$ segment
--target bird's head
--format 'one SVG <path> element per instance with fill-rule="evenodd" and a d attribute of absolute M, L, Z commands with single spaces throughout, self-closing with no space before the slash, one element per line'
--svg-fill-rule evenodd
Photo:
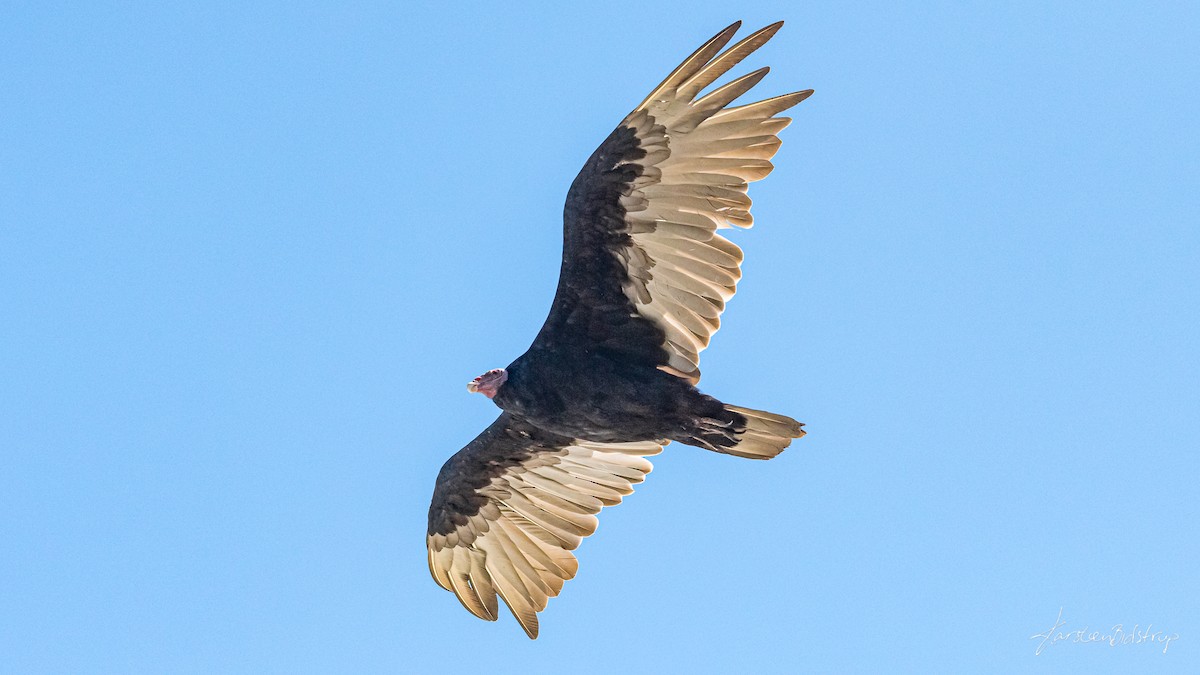
<path fill-rule="evenodd" d="M 468 391 L 472 393 L 482 393 L 490 399 L 494 397 L 501 386 L 506 382 L 508 375 L 504 368 L 490 370 L 480 376 L 475 378 L 467 384 Z"/>

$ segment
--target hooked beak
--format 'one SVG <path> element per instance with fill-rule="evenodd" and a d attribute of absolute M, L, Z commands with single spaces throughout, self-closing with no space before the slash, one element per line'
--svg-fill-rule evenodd
<path fill-rule="evenodd" d="M 467 390 L 471 393 L 478 393 L 479 389 L 479 383 L 481 378 L 477 378 L 467 383 Z"/>

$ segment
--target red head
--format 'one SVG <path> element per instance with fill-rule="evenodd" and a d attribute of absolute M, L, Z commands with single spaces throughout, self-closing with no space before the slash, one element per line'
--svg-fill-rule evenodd
<path fill-rule="evenodd" d="M 470 393 L 482 393 L 490 399 L 494 397 L 499 389 L 506 381 L 508 376 L 505 369 L 492 369 L 468 383 L 467 388 Z"/>

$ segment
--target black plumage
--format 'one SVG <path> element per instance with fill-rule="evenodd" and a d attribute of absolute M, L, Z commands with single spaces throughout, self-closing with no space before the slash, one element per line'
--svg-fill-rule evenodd
<path fill-rule="evenodd" d="M 700 92 L 766 41 L 782 24 L 770 25 L 722 52 L 740 24 L 733 24 L 696 51 L 639 105 L 591 155 L 569 189 L 564 210 L 563 258 L 558 287 L 550 313 L 529 349 L 507 367 L 477 378 L 468 388 L 487 394 L 503 411 L 498 420 L 446 463 L 439 474 L 429 514 L 428 543 L 431 572 L 440 585 L 454 592 L 468 610 L 484 619 L 495 619 L 499 593 L 531 638 L 538 634 L 537 615 L 578 567 L 570 551 L 595 529 L 595 515 L 602 506 L 616 504 L 651 468 L 645 458 L 672 440 L 740 457 L 770 459 L 804 434 L 799 423 L 785 416 L 729 405 L 698 391 L 698 356 L 719 326 L 719 316 L 740 278 L 741 249 L 716 232 L 720 228 L 751 225 L 746 185 L 767 175 L 779 143 L 777 133 L 790 121 L 776 115 L 812 94 L 810 90 L 735 107 L 728 105 L 766 75 L 763 68 L 700 97 Z"/>

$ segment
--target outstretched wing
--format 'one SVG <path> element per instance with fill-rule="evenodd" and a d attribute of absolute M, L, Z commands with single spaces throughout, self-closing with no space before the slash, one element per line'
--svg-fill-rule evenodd
<path fill-rule="evenodd" d="M 496 620 L 499 594 L 531 639 L 538 636 L 537 613 L 545 608 L 549 598 L 557 596 L 565 581 L 574 577 L 578 566 L 572 551 L 598 527 L 595 515 L 605 506 L 617 505 L 653 468 L 645 456 L 657 454 L 665 442 L 595 443 L 573 439 L 543 431 L 505 412 L 490 427 L 446 462 L 439 474 L 429 512 L 427 539 L 430 571 L 438 584 L 456 595 L 464 607 L 481 619 Z"/>
<path fill-rule="evenodd" d="M 725 303 L 734 295 L 741 272 L 742 250 L 716 232 L 719 228 L 752 226 L 747 183 L 764 178 L 774 168 L 769 160 L 781 145 L 777 135 L 791 120 L 775 116 L 810 96 L 811 89 L 735 107 L 726 107 L 760 81 L 769 70 L 765 67 L 736 79 L 700 97 L 702 91 L 773 36 L 783 22 L 763 28 L 722 52 L 740 25 L 740 21 L 720 32 L 676 68 L 610 135 L 586 163 L 569 190 L 564 212 L 564 253 L 558 289 L 550 315 L 534 343 L 532 350 L 577 346 L 654 367 L 696 383 L 700 377 L 698 356 L 718 328 Z"/>

